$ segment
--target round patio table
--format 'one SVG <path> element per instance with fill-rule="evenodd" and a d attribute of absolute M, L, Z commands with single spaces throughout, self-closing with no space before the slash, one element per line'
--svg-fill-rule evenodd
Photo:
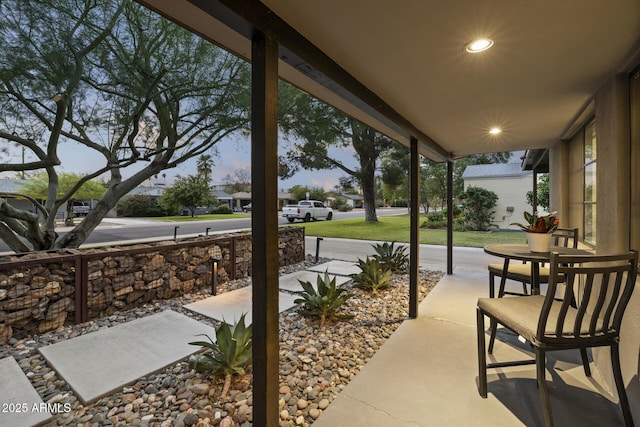
<path fill-rule="evenodd" d="M 539 264 L 550 261 L 550 253 L 556 252 L 562 255 L 592 255 L 592 252 L 582 249 L 559 246 L 551 246 L 550 252 L 534 252 L 530 251 L 527 244 L 489 244 L 484 247 L 485 253 L 504 258 L 503 270 L 501 280 L 501 287 L 506 279 L 510 260 L 528 261 L 531 265 L 531 286 L 532 294 L 536 295 L 540 294 L 539 271 Z"/>

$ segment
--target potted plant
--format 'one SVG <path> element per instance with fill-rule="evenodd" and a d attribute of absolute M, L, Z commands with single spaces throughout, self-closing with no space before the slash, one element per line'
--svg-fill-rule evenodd
<path fill-rule="evenodd" d="M 531 252 L 548 252 L 550 247 L 552 233 L 558 228 L 559 220 L 556 215 L 558 213 L 554 211 L 552 213 L 540 216 L 535 213 L 524 212 L 524 217 L 528 224 L 513 223 L 510 225 L 518 225 L 527 235 L 527 243 Z"/>

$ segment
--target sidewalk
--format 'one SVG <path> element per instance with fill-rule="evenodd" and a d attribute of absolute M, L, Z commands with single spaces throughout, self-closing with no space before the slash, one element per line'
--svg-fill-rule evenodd
<path fill-rule="evenodd" d="M 362 258 L 375 254 L 372 245 L 383 242 L 370 240 L 356 240 L 337 238 L 330 238 L 324 237 L 320 242 L 319 256 L 335 259 L 357 262 L 358 258 Z M 486 271 L 489 262 L 501 262 L 498 258 L 485 254 L 482 248 L 453 247 L 453 261 L 454 271 L 460 267 L 476 269 Z M 420 261 L 420 268 L 430 270 L 446 272 L 447 262 L 447 246 L 421 244 L 419 249 Z M 312 236 L 306 236 L 306 253 L 315 257 L 317 238 Z M 408 247 L 408 244 L 396 243 L 396 245 L 404 245 Z"/>

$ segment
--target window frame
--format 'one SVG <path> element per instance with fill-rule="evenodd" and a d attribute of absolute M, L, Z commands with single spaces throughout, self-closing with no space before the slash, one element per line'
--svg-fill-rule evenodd
<path fill-rule="evenodd" d="M 583 151 L 583 163 L 582 167 L 583 173 L 583 198 L 582 218 L 583 222 L 582 239 L 585 243 L 595 246 L 597 242 L 596 234 L 597 216 L 597 129 L 594 117 L 584 126 Z"/>

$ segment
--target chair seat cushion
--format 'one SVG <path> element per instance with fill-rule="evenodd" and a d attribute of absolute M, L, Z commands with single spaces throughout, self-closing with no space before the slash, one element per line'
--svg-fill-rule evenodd
<path fill-rule="evenodd" d="M 478 298 L 478 307 L 487 315 L 494 318 L 500 323 L 534 344 L 540 342 L 536 339 L 538 324 L 545 297 L 541 295 L 504 298 Z M 575 308 L 569 306 L 561 336 L 557 336 L 555 332 L 556 325 L 562 301 L 553 301 L 543 341 L 557 343 L 564 338 L 574 338 L 573 329 L 577 313 Z M 581 325 L 580 334 L 587 336 L 591 317 L 586 313 Z M 604 335 L 602 330 L 596 330 L 596 334 Z M 601 329 L 601 322 L 598 322 L 597 327 Z"/>
<path fill-rule="evenodd" d="M 526 264 L 518 263 L 510 263 L 508 267 L 507 278 L 527 283 L 531 283 L 531 264 L 527 263 Z M 540 266 L 539 269 L 539 283 L 548 283 L 549 279 L 550 271 L 549 267 Z M 499 276 L 502 276 L 503 264 L 495 263 L 487 265 L 490 272 Z"/>

